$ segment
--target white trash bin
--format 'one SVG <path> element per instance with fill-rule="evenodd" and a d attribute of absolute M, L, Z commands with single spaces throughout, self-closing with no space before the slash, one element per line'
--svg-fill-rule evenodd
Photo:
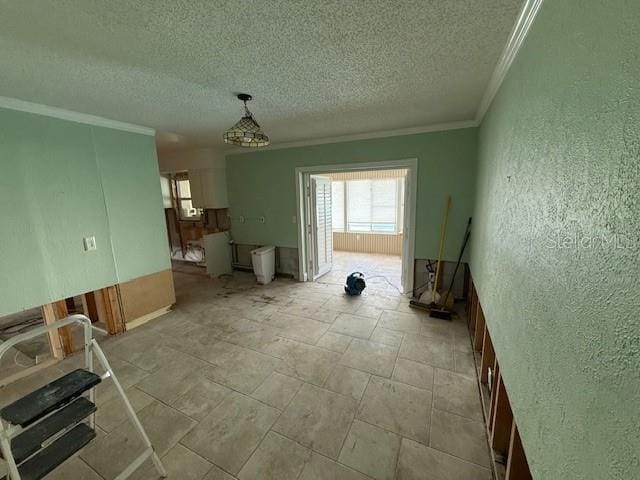
<path fill-rule="evenodd" d="M 251 255 L 254 272 L 257 278 L 257 282 L 264 285 L 269 284 L 273 279 L 275 275 L 275 246 L 265 246 L 251 251 Z"/>

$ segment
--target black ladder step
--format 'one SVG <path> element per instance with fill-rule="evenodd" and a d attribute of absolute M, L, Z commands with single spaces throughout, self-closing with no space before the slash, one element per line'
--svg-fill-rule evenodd
<path fill-rule="evenodd" d="M 49 416 L 41 421 L 33 425 L 13 439 L 11 443 L 14 460 L 19 464 L 38 451 L 47 440 L 56 434 L 88 417 L 88 416 L 96 411 L 96 406 L 83 396 L 79 398 Z"/>
<path fill-rule="evenodd" d="M 18 467 L 18 470 L 22 480 L 40 480 L 89 443 L 96 435 L 95 431 L 82 422 L 72 429 Z M 6 476 L 1 479 L 6 480 Z"/>
<path fill-rule="evenodd" d="M 93 373 L 82 369 L 78 369 L 58 379 L 25 396 L 0 410 L 0 418 L 14 425 L 25 427 L 31 424 L 68 403 L 101 382 L 101 377 Z"/>

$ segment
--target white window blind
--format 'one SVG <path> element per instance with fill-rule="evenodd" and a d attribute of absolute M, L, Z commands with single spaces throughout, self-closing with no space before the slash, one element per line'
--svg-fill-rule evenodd
<path fill-rule="evenodd" d="M 353 180 L 347 182 L 347 199 L 348 197 L 347 207 L 348 229 L 351 231 L 371 231 L 371 212 L 372 208 L 371 185 L 371 180 Z"/>
<path fill-rule="evenodd" d="M 385 233 L 401 233 L 404 207 L 404 178 L 383 178 L 381 179 L 342 180 L 332 181 L 332 225 L 334 231 Z"/>
<path fill-rule="evenodd" d="M 344 231 L 345 227 L 345 211 L 344 207 L 345 181 L 332 181 L 332 230 Z"/>

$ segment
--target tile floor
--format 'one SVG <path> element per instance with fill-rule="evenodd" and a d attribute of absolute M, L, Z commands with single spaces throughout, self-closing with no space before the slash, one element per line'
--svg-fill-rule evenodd
<path fill-rule="evenodd" d="M 100 341 L 173 480 L 288 480 L 486 480 L 492 477 L 469 341 L 464 319 L 444 322 L 408 308 L 408 301 L 386 285 L 371 285 L 361 297 L 346 297 L 338 283 L 303 283 L 279 279 L 267 286 L 257 286 L 252 275 L 241 273 L 215 280 L 198 275 L 176 272 L 177 303 L 173 312 L 121 336 Z M 48 476 L 48 480 L 112 480 L 140 451 L 141 445 L 126 419 L 113 387 L 106 383 L 98 388 L 98 437 L 77 456 Z M 0 404 L 4 404 L 78 366 L 82 360 L 76 356 L 0 391 Z M 135 473 L 134 479 L 154 479 L 158 476 L 148 462 Z"/>
<path fill-rule="evenodd" d="M 332 270 L 318 279 L 318 282 L 344 285 L 345 278 L 350 273 L 356 271 L 363 272 L 368 279 L 367 284 L 379 290 L 382 290 L 390 294 L 397 294 L 400 288 L 402 265 L 402 260 L 400 256 L 378 254 L 337 251 L 333 250 L 333 255 Z"/>

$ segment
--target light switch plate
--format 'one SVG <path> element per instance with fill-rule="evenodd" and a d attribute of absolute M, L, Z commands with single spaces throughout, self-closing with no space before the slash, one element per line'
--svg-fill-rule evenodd
<path fill-rule="evenodd" d="M 92 236 L 88 237 L 84 237 L 83 241 L 84 243 L 84 247 L 85 251 L 93 251 L 97 249 L 96 241 L 95 236 Z"/>

